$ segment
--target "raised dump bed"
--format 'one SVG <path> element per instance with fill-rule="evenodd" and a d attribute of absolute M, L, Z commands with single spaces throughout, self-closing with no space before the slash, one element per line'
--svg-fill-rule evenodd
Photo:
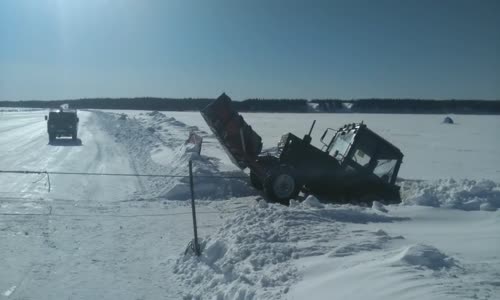
<path fill-rule="evenodd" d="M 254 162 L 262 149 L 262 139 L 245 121 L 242 116 L 237 113 L 232 107 L 231 100 L 226 94 L 223 94 L 202 110 L 201 114 L 217 138 L 232 161 L 236 165 L 240 168 L 244 169 Z"/>

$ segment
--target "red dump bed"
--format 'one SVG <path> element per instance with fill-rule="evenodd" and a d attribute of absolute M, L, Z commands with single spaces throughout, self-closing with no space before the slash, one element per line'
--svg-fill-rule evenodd
<path fill-rule="evenodd" d="M 241 115 L 232 108 L 232 100 L 225 94 L 222 95 L 202 110 L 201 114 L 211 129 L 234 164 L 243 169 L 253 162 L 261 152 L 262 148 L 262 139 L 245 121 Z"/>

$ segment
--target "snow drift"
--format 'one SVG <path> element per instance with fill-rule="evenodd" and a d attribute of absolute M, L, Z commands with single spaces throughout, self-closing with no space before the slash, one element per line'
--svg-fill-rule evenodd
<path fill-rule="evenodd" d="M 185 142 L 193 132 L 204 138 L 208 134 L 204 131 L 200 130 L 195 126 L 189 126 L 184 123 L 157 111 L 145 113 L 141 113 L 132 117 L 124 117 L 120 114 L 97 112 L 103 129 L 115 137 L 116 141 L 124 145 L 128 152 L 137 173 L 160 174 L 165 174 L 173 176 L 168 178 L 149 177 L 140 179 L 144 189 L 142 198 L 146 192 L 148 198 L 159 198 L 171 200 L 185 200 L 190 198 L 188 171 L 188 162 L 192 159 L 195 178 L 195 193 L 197 199 L 222 199 L 232 197 L 240 197 L 256 194 L 249 184 L 245 174 L 241 171 L 225 172 L 219 170 L 218 161 L 198 153 L 196 146 Z"/>
<path fill-rule="evenodd" d="M 179 259 L 174 270 L 189 293 L 184 296 L 188 299 L 278 299 L 288 292 L 290 286 L 300 279 L 294 261 L 301 258 L 326 255 L 331 257 L 353 255 L 360 252 L 383 248 L 385 244 L 400 237 L 391 237 L 381 230 L 370 232 L 359 231 L 358 234 L 366 237 L 357 244 L 350 243 L 339 244 L 339 240 L 352 233 L 343 231 L 345 223 L 362 224 L 371 223 L 401 221 L 406 219 L 378 213 L 372 209 L 353 206 L 344 206 L 326 205 L 318 208 L 317 203 L 311 198 L 303 203 L 288 207 L 277 204 L 267 204 L 262 200 L 247 208 L 236 212 L 224 224 L 216 234 L 205 239 L 202 244 L 203 249 L 201 257 L 185 256 Z"/>
<path fill-rule="evenodd" d="M 451 267 L 456 265 L 454 258 L 449 257 L 436 248 L 435 247 L 423 244 L 417 244 L 415 245 L 411 245 L 407 247 L 403 250 L 400 257 L 400 261 L 414 266 L 428 268 L 433 270 L 437 270 Z"/>
<path fill-rule="evenodd" d="M 403 181 L 401 184 L 401 191 L 404 205 L 418 205 L 459 209 L 466 210 L 484 210 L 493 211 L 500 208 L 500 184 L 494 182 L 490 180 L 462 180 L 446 179 L 448 180 L 426 181 Z"/>

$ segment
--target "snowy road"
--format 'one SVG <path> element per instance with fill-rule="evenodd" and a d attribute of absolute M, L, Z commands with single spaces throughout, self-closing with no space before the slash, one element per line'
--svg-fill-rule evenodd
<path fill-rule="evenodd" d="M 185 205 L 168 201 L 136 201 L 133 195 L 144 194 L 144 185 L 136 177 L 120 177 L 51 175 L 51 189 L 49 193 L 45 175 L 24 175 L 0 174 L 0 298 L 31 299 L 178 299 L 180 292 L 173 283 L 172 265 L 185 248 L 192 233 L 190 208 Z M 116 142 L 114 137 L 109 135 L 101 114 L 83 111 L 79 113 L 80 123 L 79 137 L 81 142 L 74 143 L 70 140 L 62 140 L 53 145 L 49 145 L 43 111 L 2 113 L 0 125 L 0 140 L 1 150 L 0 165 L 2 170 L 42 170 L 72 172 L 118 173 L 136 173 L 135 165 L 140 163 L 130 156 L 125 146 Z M 202 236 L 209 233 L 220 222 L 214 209 L 202 206 L 200 222 Z"/>
<path fill-rule="evenodd" d="M 133 173 L 128 157 L 123 149 L 115 143 L 113 139 L 100 130 L 96 115 L 89 112 L 79 112 L 80 122 L 79 141 L 74 142 L 70 139 L 60 139 L 53 145 L 49 145 L 44 118 L 45 111 L 37 112 L 22 112 L 10 115 L 8 120 L 2 119 L 0 126 L 0 143 L 4 146 L 2 150 L 5 154 L 0 157 L 0 164 L 4 170 L 43 170 L 73 172 L 118 173 Z M 9 181 L 8 185 L 2 186 L 3 192 L 21 193 L 25 196 L 34 195 L 38 197 L 42 195 L 52 198 L 87 199 L 96 199 L 96 197 L 105 201 L 120 199 L 126 199 L 132 193 L 139 189 L 139 184 L 136 178 L 88 177 L 61 175 L 53 175 L 50 195 L 46 193 L 48 189 L 45 185 L 45 180 L 33 183 L 37 177 L 29 176 L 17 176 L 3 175 L 2 181 Z"/>

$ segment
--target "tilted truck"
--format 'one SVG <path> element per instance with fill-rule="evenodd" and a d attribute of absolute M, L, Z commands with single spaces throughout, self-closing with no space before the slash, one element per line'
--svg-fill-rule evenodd
<path fill-rule="evenodd" d="M 250 168 L 250 181 L 253 187 L 263 191 L 268 200 L 288 204 L 289 200 L 297 197 L 300 191 L 317 196 L 323 200 L 339 203 L 370 203 L 376 200 L 388 204 L 401 202 L 399 187 L 396 183 L 398 173 L 404 155 L 398 148 L 371 130 L 363 123 L 347 124 L 337 129 L 327 128 L 320 139 L 323 146 L 321 149 L 311 145 L 311 133 L 314 127 L 314 121 L 308 134 L 301 138 L 291 133 L 284 134 L 279 142 L 276 153 L 262 153 L 262 139 L 233 108 L 231 99 L 227 95 L 223 94 L 202 110 L 201 114 L 234 164 L 241 169 Z"/>

